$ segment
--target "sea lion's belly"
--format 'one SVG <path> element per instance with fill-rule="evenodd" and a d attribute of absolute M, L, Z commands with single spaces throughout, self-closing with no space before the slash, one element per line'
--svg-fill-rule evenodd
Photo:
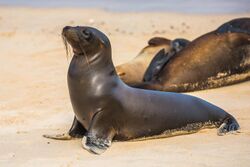
<path fill-rule="evenodd" d="M 124 111 L 121 116 L 125 126 L 121 128 L 120 135 L 119 137 L 122 139 L 131 139 L 150 136 L 159 135 L 166 131 L 170 130 L 183 128 L 194 123 L 199 123 L 216 122 L 220 121 L 219 118 L 225 118 L 225 112 L 221 109 L 215 106 L 200 99 L 193 97 L 180 94 L 152 91 L 140 90 L 131 92 L 124 97 L 130 97 L 123 100 Z M 218 117 L 212 117 L 214 112 L 217 112 Z"/>

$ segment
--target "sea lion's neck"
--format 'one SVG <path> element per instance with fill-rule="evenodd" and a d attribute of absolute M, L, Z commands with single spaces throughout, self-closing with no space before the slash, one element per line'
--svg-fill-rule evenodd
<path fill-rule="evenodd" d="M 112 60 L 107 57 L 103 59 L 96 59 L 96 60 L 89 63 L 89 61 L 84 56 L 80 56 L 74 55 L 69 67 L 68 74 L 68 81 L 69 87 L 70 89 L 74 89 L 79 87 L 81 92 L 82 91 L 86 93 L 85 97 L 86 96 L 91 96 L 91 98 L 102 96 L 108 92 L 112 92 L 113 89 L 119 85 L 119 86 L 123 85 L 123 83 L 120 79 L 116 73 L 116 71 L 112 62 Z M 92 93 L 88 93 L 86 92 L 92 92 Z"/>
<path fill-rule="evenodd" d="M 109 76 L 114 75 L 114 76 L 116 75 L 115 68 L 112 61 L 111 56 L 112 55 L 107 55 L 104 53 L 97 53 L 97 54 L 90 56 L 80 55 L 74 54 L 73 58 L 70 65 L 71 71 L 76 72 L 85 73 L 85 77 L 90 76 L 96 75 L 96 74 L 105 76 L 105 75 Z"/>

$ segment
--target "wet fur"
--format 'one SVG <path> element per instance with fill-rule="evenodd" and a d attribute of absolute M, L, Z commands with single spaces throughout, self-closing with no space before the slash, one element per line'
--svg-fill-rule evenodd
<path fill-rule="evenodd" d="M 86 135 L 83 139 L 83 147 L 90 152 L 97 154 L 101 154 L 110 146 L 113 139 L 118 141 L 138 139 L 146 137 L 152 138 L 164 136 L 166 137 L 189 133 L 193 133 L 205 127 L 211 127 L 214 125 L 220 125 L 219 132 L 221 135 L 230 131 L 235 131 L 239 129 L 239 125 L 233 117 L 222 109 L 197 97 L 182 94 L 136 89 L 128 86 L 121 81 L 115 72 L 111 57 L 111 46 L 107 37 L 102 33 L 96 29 L 88 27 L 71 27 L 70 30 L 77 32 L 85 32 L 82 30 L 87 30 L 92 32 L 94 36 L 93 42 L 87 44 L 83 41 L 70 42 L 70 45 L 73 47 L 74 55 L 71 61 L 68 72 L 68 84 L 71 101 L 75 114 L 75 118 L 71 129 L 68 134 L 72 137 Z M 73 37 L 69 34 L 66 39 L 70 41 Z M 84 61 L 87 57 L 89 61 Z M 90 65 L 91 70 L 87 66 Z M 76 45 L 79 43 L 85 44 Z M 66 32 L 68 29 L 64 29 Z"/>
<path fill-rule="evenodd" d="M 162 66 L 160 70 L 156 69 L 159 66 L 151 66 L 145 71 L 159 71 L 152 77 L 150 77 L 149 73 L 144 74 L 145 82 L 132 85 L 134 87 L 138 88 L 156 90 L 176 92 L 187 92 L 215 88 L 230 85 L 241 82 L 246 81 L 250 79 L 250 31 L 250 18 L 237 18 L 223 24 L 217 29 L 198 38 L 193 41 L 185 48 L 174 56 L 164 64 Z M 153 60 L 150 65 L 152 64 L 156 64 L 161 61 L 159 56 L 159 59 Z M 242 43 L 242 47 L 234 46 L 234 42 Z M 211 41 L 218 42 L 218 45 L 211 47 L 212 43 Z M 215 71 L 218 67 L 222 67 L 219 71 Z M 226 57 L 230 55 L 231 61 Z M 202 68 L 197 65 L 203 64 Z M 214 56 L 211 56 L 210 53 L 214 53 Z M 237 40 L 240 35 L 241 39 Z M 218 62 L 214 62 L 215 59 Z M 209 73 L 206 71 L 212 71 Z M 248 37 L 248 42 L 246 41 Z"/>

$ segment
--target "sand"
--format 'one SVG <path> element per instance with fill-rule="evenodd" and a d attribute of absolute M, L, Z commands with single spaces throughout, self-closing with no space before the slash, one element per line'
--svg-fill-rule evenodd
<path fill-rule="evenodd" d="M 224 22 L 237 17 L 250 16 L 250 14 L 214 15 L 200 15 L 169 13 L 118 13 L 92 9 L 69 9 L 63 8 L 59 9 L 4 7 L 0 7 L 0 98 L 0 166 L 18 166 L 22 167 L 37 166 L 63 167 L 90 166 L 120 166 L 157 167 L 163 166 L 176 167 L 184 167 L 188 166 L 199 167 L 215 166 L 240 167 L 250 166 L 250 81 L 227 87 L 190 93 L 189 94 L 200 97 L 221 107 L 236 117 L 241 126 L 240 133 L 217 137 L 215 129 L 203 130 L 195 134 L 162 139 L 133 142 L 115 142 L 110 149 L 100 156 L 93 155 L 81 148 L 81 140 L 61 141 L 49 140 L 41 136 L 46 133 L 62 133 L 67 131 L 73 119 L 73 113 L 69 98 L 66 79 L 66 74 L 70 59 L 67 59 L 60 34 L 62 29 L 65 25 L 87 25 L 96 27 L 106 33 L 110 38 L 113 50 L 113 61 L 117 65 L 132 59 L 146 43 L 149 38 L 155 36 L 163 36 L 172 39 L 178 37 L 193 39 L 205 33 L 214 29 Z"/>

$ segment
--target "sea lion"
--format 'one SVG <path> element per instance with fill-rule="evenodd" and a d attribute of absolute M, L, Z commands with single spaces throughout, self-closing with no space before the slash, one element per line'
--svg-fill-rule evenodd
<path fill-rule="evenodd" d="M 68 72 L 68 86 L 71 101 L 75 115 L 75 118 L 72 126 L 67 136 L 80 137 L 85 136 L 83 142 L 83 147 L 90 152 L 97 154 L 103 153 L 111 144 L 113 140 L 123 141 L 126 140 L 140 139 L 145 137 L 149 137 L 153 138 L 158 135 L 168 136 L 172 136 L 176 134 L 192 133 L 206 126 L 214 126 L 219 127 L 218 134 L 222 134 L 239 129 L 239 125 L 234 117 L 220 108 L 199 98 L 193 96 L 181 94 L 157 91 L 138 89 L 127 86 L 118 76 L 112 61 L 111 54 L 111 45 L 107 36 L 95 28 L 89 27 L 71 27 L 67 26 L 63 30 L 62 34 L 73 49 L 74 55 L 71 61 Z M 60 137 L 46 135 L 45 137 L 50 137 L 60 139 Z"/>
<path fill-rule="evenodd" d="M 138 84 L 133 86 L 138 88 L 176 92 L 185 92 L 219 87 L 229 85 L 240 82 L 245 81 L 250 79 L 250 32 L 250 19 L 245 18 L 243 19 L 236 19 L 226 23 L 221 26 L 216 30 L 208 33 L 194 40 L 169 60 L 164 62 L 156 69 L 154 65 L 163 60 L 161 59 L 156 59 L 151 62 L 144 76 L 144 83 Z"/>
<path fill-rule="evenodd" d="M 171 40 L 161 37 L 153 37 L 148 41 L 148 45 L 142 49 L 136 57 L 128 62 L 125 63 L 117 66 L 116 65 L 116 69 L 117 73 L 122 80 L 127 84 L 132 86 L 141 83 L 146 70 L 147 69 L 150 62 L 156 57 L 159 59 L 161 59 L 157 57 L 159 57 L 162 52 L 167 53 L 174 48 L 175 48 L 177 53 L 182 47 L 183 49 L 184 44 L 189 42 L 188 40 L 180 38 L 174 39 L 176 40 Z"/>

